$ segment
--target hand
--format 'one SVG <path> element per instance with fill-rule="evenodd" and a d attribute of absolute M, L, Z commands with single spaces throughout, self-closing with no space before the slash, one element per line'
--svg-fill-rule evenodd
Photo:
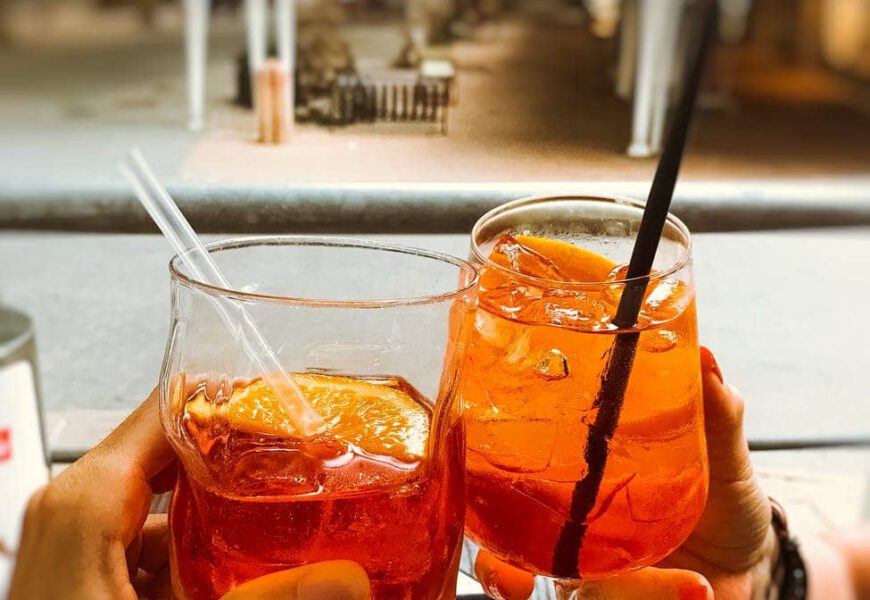
<path fill-rule="evenodd" d="M 574 590 L 563 590 L 565 598 L 605 600 L 706 600 L 715 596 L 716 600 L 751 600 L 764 597 L 777 547 L 771 524 L 771 509 L 769 501 L 755 479 L 743 430 L 743 402 L 736 390 L 726 385 L 713 356 L 706 348 L 702 348 L 701 355 L 706 437 L 710 467 L 710 488 L 706 509 L 691 537 L 673 554 L 655 568 L 648 568 L 607 580 L 586 583 Z M 491 597 L 512 600 L 527 599 L 531 592 L 532 576 L 498 561 L 482 551 L 475 569 Z"/>
<path fill-rule="evenodd" d="M 156 391 L 100 444 L 34 495 L 27 508 L 17 561 L 8 598 L 14 600 L 52 599 L 57 600 L 126 600 L 170 598 L 168 558 L 168 533 L 166 515 L 148 515 L 153 494 L 168 491 L 175 481 L 175 454 L 164 436 L 159 420 L 157 395 Z M 370 597 L 369 582 L 363 568 L 351 561 L 327 561 L 271 574 L 247 583 L 226 595 L 227 600 L 254 600 L 277 597 L 287 600 L 364 600 Z"/>
<path fill-rule="evenodd" d="M 662 566 L 690 570 L 703 575 L 711 584 L 716 600 L 746 600 L 765 596 L 778 546 L 771 524 L 771 508 L 769 500 L 755 478 L 743 429 L 744 403 L 738 392 L 726 384 L 711 352 L 702 347 L 701 355 L 706 434 L 710 467 L 710 484 L 707 507 L 691 537 L 673 554 L 663 561 Z"/>

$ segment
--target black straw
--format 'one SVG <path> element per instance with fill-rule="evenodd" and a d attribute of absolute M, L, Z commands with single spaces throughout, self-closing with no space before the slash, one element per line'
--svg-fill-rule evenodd
<path fill-rule="evenodd" d="M 632 253 L 626 278 L 631 281 L 626 283 L 613 322 L 619 329 L 630 329 L 635 326 L 642 303 L 659 242 L 667 217 L 684 150 L 706 56 L 715 25 L 715 3 L 709 0 L 705 7 L 704 21 L 696 49 L 687 66 L 685 82 L 651 188 Z M 584 456 L 589 471 L 574 486 L 568 519 L 563 526 L 554 549 L 553 574 L 561 578 L 579 578 L 580 555 L 587 526 L 586 520 L 595 503 L 605 471 L 610 442 L 617 426 L 639 338 L 639 332 L 632 331 L 616 335 L 593 407 L 599 409 L 594 423 L 590 426 Z"/>

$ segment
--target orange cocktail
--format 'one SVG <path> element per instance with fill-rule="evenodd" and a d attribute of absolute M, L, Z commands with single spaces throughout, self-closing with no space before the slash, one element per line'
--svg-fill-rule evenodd
<path fill-rule="evenodd" d="M 515 566 L 547 577 L 597 579 L 656 562 L 683 543 L 706 505 L 707 476 L 694 293 L 688 263 L 688 233 L 672 219 L 656 271 L 650 280 L 636 328 L 621 331 L 612 323 L 625 283 L 621 282 L 640 208 L 604 199 L 541 199 L 507 206 L 484 218 L 476 228 L 473 254 L 482 267 L 476 324 L 470 340 L 461 389 L 466 408 L 468 492 L 467 534 L 483 548 Z M 590 474 L 590 430 L 599 426 L 596 400 L 609 355 L 619 335 L 640 335 L 615 434 L 603 437 L 606 448 L 603 475 L 580 522 L 569 525 L 574 488 Z M 575 536 L 576 555 L 564 556 L 565 535 Z M 582 220 L 588 210 L 595 218 Z"/>
<path fill-rule="evenodd" d="M 467 262 L 444 255 L 382 243 L 340 239 L 279 236 L 228 241 L 210 245 L 209 251 L 235 289 L 219 288 L 197 281 L 181 256 L 172 260 L 172 320 L 161 380 L 161 417 L 166 434 L 179 457 L 179 477 L 170 508 L 171 570 L 174 600 L 238 600 L 285 597 L 293 591 L 299 567 L 348 570 L 370 585 L 371 600 L 447 600 L 454 597 L 464 516 L 464 429 L 456 384 L 475 305 L 476 272 Z M 277 374 L 264 371 L 243 329 L 226 316 L 253 321 L 274 351 L 281 366 L 299 387 L 301 399 L 318 418 L 313 431 L 300 432 L 286 402 L 275 394 Z"/>
<path fill-rule="evenodd" d="M 310 398 L 315 409 L 331 423 L 331 431 L 309 441 L 297 437 L 270 389 L 261 381 L 231 384 L 229 402 L 214 402 L 219 386 L 196 385 L 189 393 L 179 420 L 188 446 L 180 451 L 200 459 L 202 472 L 195 467 L 182 472 L 173 499 L 171 525 L 175 596 L 195 600 L 213 600 L 249 581 L 285 568 L 338 557 L 360 563 L 372 581 L 372 595 L 376 599 L 447 598 L 452 584 L 451 568 L 461 530 L 462 474 L 453 467 L 463 456 L 460 424 L 449 425 L 438 456 L 426 455 L 433 405 L 401 379 L 295 375 L 297 382 Z"/>

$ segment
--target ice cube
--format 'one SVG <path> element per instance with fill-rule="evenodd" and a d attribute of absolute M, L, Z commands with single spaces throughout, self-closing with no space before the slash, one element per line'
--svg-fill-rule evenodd
<path fill-rule="evenodd" d="M 571 290 L 549 290 L 543 294 L 541 302 L 537 303 L 536 310 L 543 313 L 541 320 L 560 327 L 583 330 L 599 330 L 609 328 L 611 315 L 606 305 L 594 294 Z"/>
<path fill-rule="evenodd" d="M 525 328 L 521 328 L 516 325 L 482 309 L 475 315 L 475 329 L 481 340 L 488 344 L 499 348 L 499 354 L 504 356 L 504 360 L 509 364 L 516 364 L 524 360 L 529 352 L 531 331 Z"/>
<path fill-rule="evenodd" d="M 610 507 L 618 494 L 624 490 L 636 477 L 638 473 L 630 473 L 617 478 L 608 478 L 603 480 L 600 487 L 595 505 L 587 517 L 586 522 L 593 523 L 605 513 Z"/>
<path fill-rule="evenodd" d="M 611 270 L 607 277 L 607 281 L 621 281 L 626 279 L 627 277 L 629 266 L 628 264 L 622 264 L 618 265 Z"/>
<path fill-rule="evenodd" d="M 498 317 L 484 310 L 478 310 L 475 315 L 475 329 L 480 338 L 487 343 L 500 346 L 509 343 L 512 336 L 512 329 L 503 326 Z"/>
<path fill-rule="evenodd" d="M 525 329 L 520 335 L 505 347 L 505 360 L 508 364 L 515 365 L 523 363 L 529 354 L 531 343 L 531 330 Z"/>
<path fill-rule="evenodd" d="M 230 469 L 228 478 L 236 489 L 241 490 L 250 495 L 275 493 L 288 494 L 314 493 L 322 487 L 322 459 L 297 449 L 275 447 L 271 448 L 262 447 L 244 453 L 233 462 L 227 465 Z"/>
<path fill-rule="evenodd" d="M 635 453 L 654 448 L 656 444 L 668 443 L 693 434 L 699 426 L 699 406 L 700 398 L 690 393 L 694 400 L 673 408 L 663 409 L 652 415 L 646 414 L 639 418 L 637 414 L 626 414 L 627 410 L 623 411 L 612 445 L 623 444 L 634 449 Z"/>
<path fill-rule="evenodd" d="M 523 245 L 513 235 L 504 235 L 499 240 L 494 248 L 492 258 L 498 262 L 499 254 L 503 255 L 504 259 L 512 269 L 525 275 L 547 279 L 566 280 L 570 279 L 550 260 L 541 254 Z"/>
<path fill-rule="evenodd" d="M 679 338 L 678 332 L 670 330 L 650 330 L 642 333 L 639 345 L 641 351 L 653 353 L 660 353 L 669 351 L 677 345 Z"/>
<path fill-rule="evenodd" d="M 624 288 L 624 283 L 614 283 L 607 286 L 603 293 L 603 299 L 608 303 L 614 306 L 618 305 Z M 612 282 L 623 281 L 627 276 L 629 265 L 624 264 L 614 267 L 607 276 L 607 281 Z"/>
<path fill-rule="evenodd" d="M 528 286 L 516 281 L 507 281 L 496 287 L 489 289 L 481 289 L 479 297 L 480 301 L 483 305 L 507 316 L 513 315 L 521 311 L 530 304 L 541 297 L 541 290 L 533 286 Z"/>
<path fill-rule="evenodd" d="M 674 319 L 684 310 L 688 300 L 688 296 L 684 283 L 671 278 L 650 283 L 640 314 L 639 323 L 646 324 L 663 323 Z"/>
<path fill-rule="evenodd" d="M 568 360 L 562 352 L 555 348 L 549 350 L 542 356 L 537 361 L 534 369 L 536 373 L 545 379 L 550 380 L 559 380 L 569 376 L 569 371 Z"/>
<path fill-rule="evenodd" d="M 635 522 L 640 523 L 672 522 L 691 515 L 697 510 L 696 505 L 703 501 L 705 476 L 700 468 L 688 468 L 679 473 L 673 473 L 666 477 L 645 476 L 630 483 L 627 488 L 628 505 L 631 519 Z"/>
<path fill-rule="evenodd" d="M 480 412 L 468 419 L 469 461 L 473 464 L 478 457 L 498 469 L 512 473 L 534 473 L 544 471 L 550 463 L 558 424 L 552 420 L 533 416 L 527 411 L 512 413 L 505 411 L 487 413 L 484 417 Z"/>

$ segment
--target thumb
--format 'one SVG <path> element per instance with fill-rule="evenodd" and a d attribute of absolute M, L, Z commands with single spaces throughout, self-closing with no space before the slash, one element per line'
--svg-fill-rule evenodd
<path fill-rule="evenodd" d="M 334 560 L 315 563 L 272 573 L 247 582 L 227 593 L 219 600 L 274 600 L 279 597 L 283 600 L 369 600 L 371 594 L 369 578 L 363 568 L 357 562 L 346 560 Z"/>
<path fill-rule="evenodd" d="M 662 569 L 649 567 L 604 580 L 582 583 L 571 598 L 582 600 L 586 598 L 600 600 L 713 600 L 713 591 L 708 581 L 701 575 L 693 571 L 678 569 Z"/>
<path fill-rule="evenodd" d="M 110 465 L 114 468 L 123 470 L 147 481 L 161 473 L 175 459 L 175 454 L 164 433 L 160 420 L 159 395 L 156 387 L 146 400 L 96 447 L 86 455 L 86 460 L 81 462 L 96 461 L 101 465 Z M 114 477 L 115 473 L 106 472 L 107 478 Z"/>
<path fill-rule="evenodd" d="M 696 555 L 704 556 L 708 561 L 733 571 L 746 569 L 758 561 L 767 537 L 771 515 L 769 500 L 755 479 L 743 427 L 744 403 L 738 392 L 732 387 L 725 384 L 720 370 L 711 352 L 702 346 L 701 355 L 703 392 L 705 413 L 705 425 L 710 471 L 710 487 L 706 509 L 688 545 Z"/>

